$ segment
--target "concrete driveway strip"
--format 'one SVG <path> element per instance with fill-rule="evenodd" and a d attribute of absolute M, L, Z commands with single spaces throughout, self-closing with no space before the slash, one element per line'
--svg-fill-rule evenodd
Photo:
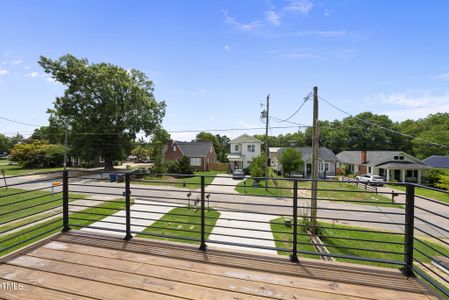
<path fill-rule="evenodd" d="M 131 231 L 136 232 L 141 232 L 151 225 L 165 214 L 174 208 L 181 205 L 171 203 L 166 206 L 161 206 L 162 204 L 158 202 L 135 199 L 135 204 L 131 206 Z M 90 225 L 90 227 L 95 227 L 104 228 L 104 230 L 95 228 L 84 227 L 80 230 L 98 233 L 106 233 L 123 236 L 125 235 L 126 227 L 125 219 L 126 213 L 125 209 Z M 115 222 L 113 223 L 107 223 L 109 222 Z"/>
<path fill-rule="evenodd" d="M 275 245 L 269 222 L 274 217 L 272 216 L 262 215 L 250 213 L 220 211 L 220 217 L 209 237 L 209 241 L 228 243 L 233 243 L 244 244 L 262 247 L 270 247 L 274 249 Z M 275 250 L 255 248 L 251 247 L 228 245 L 217 243 L 208 243 L 209 247 L 251 251 L 262 253 L 276 254 Z M 264 222 L 266 223 L 250 222 L 251 220 Z M 233 228 L 225 228 L 220 226 L 235 227 Z"/>

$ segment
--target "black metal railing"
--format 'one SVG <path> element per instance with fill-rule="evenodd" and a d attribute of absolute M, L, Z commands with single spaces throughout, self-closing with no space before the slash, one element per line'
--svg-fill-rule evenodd
<path fill-rule="evenodd" d="M 191 175 L 167 174 L 149 175 L 118 171 L 114 172 L 65 171 L 42 174 L 40 178 L 21 176 L 7 177 L 8 188 L 18 190 L 0 195 L 0 256 L 54 232 L 76 229 L 119 235 L 128 241 L 135 236 L 145 238 L 162 239 L 197 244 L 200 251 L 207 251 L 208 246 L 234 248 L 289 255 L 292 262 L 298 262 L 302 257 L 352 262 L 400 268 L 406 276 L 418 276 L 435 288 L 442 295 L 449 296 L 447 286 L 449 282 L 440 259 L 449 259 L 449 192 L 431 188 L 412 183 L 390 183 L 397 188 L 378 187 L 374 189 L 365 186 L 338 180 L 318 180 L 317 185 L 318 210 L 316 227 L 310 218 L 312 186 L 310 179 L 273 177 L 267 178 L 252 178 L 245 182 L 237 181 L 226 175 Z M 431 191 L 442 198 L 426 196 L 425 191 Z M 61 181 L 61 185 L 53 185 L 54 181 Z M 0 186 L 0 192 L 6 190 L 6 186 Z M 20 217 L 7 217 L 21 213 Z M 54 190 L 50 198 L 49 189 Z M 26 207 L 20 205 L 30 202 Z"/>

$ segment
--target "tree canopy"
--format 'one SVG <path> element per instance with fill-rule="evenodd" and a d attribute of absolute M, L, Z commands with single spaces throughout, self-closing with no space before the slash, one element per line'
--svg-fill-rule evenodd
<path fill-rule="evenodd" d="M 280 154 L 279 160 L 282 165 L 283 172 L 287 174 L 291 174 L 295 172 L 299 172 L 303 168 L 304 164 L 301 153 L 294 148 L 289 148 L 284 151 Z"/>
<path fill-rule="evenodd" d="M 62 127 L 71 126 L 71 132 L 69 141 L 72 151 L 85 160 L 96 160 L 100 154 L 105 161 L 105 168 L 110 169 L 113 165 L 113 161 L 122 159 L 130 152 L 131 144 L 135 139 L 138 132 L 143 132 L 148 136 L 158 129 L 165 114 L 165 103 L 156 101 L 153 93 L 154 87 L 153 83 L 143 72 L 133 69 L 127 70 L 121 67 L 107 63 L 91 63 L 86 59 L 80 59 L 70 54 L 68 54 L 56 60 L 41 56 L 39 63 L 46 73 L 51 74 L 54 79 L 66 86 L 64 95 L 56 98 L 53 109 L 49 109 L 50 119 Z"/>

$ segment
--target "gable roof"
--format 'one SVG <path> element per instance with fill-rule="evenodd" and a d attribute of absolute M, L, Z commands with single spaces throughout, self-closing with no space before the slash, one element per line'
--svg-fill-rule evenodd
<path fill-rule="evenodd" d="M 432 167 L 436 168 L 440 168 L 449 169 L 449 156 L 443 156 L 433 155 L 423 160 L 424 163 Z"/>
<path fill-rule="evenodd" d="M 418 164 L 425 165 L 422 162 L 410 155 L 402 151 L 367 151 L 367 163 L 363 165 L 377 165 L 388 162 L 393 160 L 394 156 L 404 155 L 407 160 L 414 162 Z M 343 151 L 336 155 L 340 161 L 344 163 L 355 164 L 361 164 L 361 151 Z"/>
<path fill-rule="evenodd" d="M 213 146 L 212 142 L 208 141 L 198 142 L 188 142 L 174 141 L 174 144 L 178 145 L 178 146 L 184 155 L 190 157 L 203 157 L 207 155 L 211 146 L 213 150 Z"/>
<path fill-rule="evenodd" d="M 335 162 L 339 161 L 338 157 L 335 155 L 333 151 L 325 147 L 319 147 L 318 152 L 318 159 L 325 161 Z M 312 147 L 294 147 L 297 151 L 301 152 L 302 158 L 305 161 L 310 160 L 312 155 Z M 290 147 L 281 147 L 283 148 L 279 148 L 279 152 L 277 153 L 281 154 L 284 151 Z"/>
<path fill-rule="evenodd" d="M 256 138 L 253 137 L 247 134 L 242 134 L 242 135 L 230 141 L 230 143 L 262 143 L 261 141 Z"/>

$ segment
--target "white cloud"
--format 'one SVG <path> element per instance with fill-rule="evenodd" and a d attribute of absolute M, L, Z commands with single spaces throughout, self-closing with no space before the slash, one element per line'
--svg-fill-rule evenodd
<path fill-rule="evenodd" d="M 247 31 L 251 31 L 259 27 L 260 27 L 261 23 L 260 21 L 254 21 L 247 23 L 242 23 L 237 21 L 234 17 L 230 16 L 227 10 L 222 10 L 223 13 L 225 18 L 225 23 L 229 24 L 236 28 L 240 30 Z"/>
<path fill-rule="evenodd" d="M 231 48 L 229 45 L 225 45 L 224 48 L 224 50 L 228 51 L 232 49 Z"/>
<path fill-rule="evenodd" d="M 277 26 L 281 25 L 281 17 L 278 13 L 273 10 L 269 10 L 265 12 L 265 18 L 267 21 L 268 22 L 275 26 Z"/>
<path fill-rule="evenodd" d="M 35 78 L 40 76 L 41 75 L 37 72 L 33 72 L 25 74 L 25 77 L 30 77 Z"/>
<path fill-rule="evenodd" d="M 29 70 L 30 68 L 30 66 L 24 66 L 23 69 L 25 70 Z"/>
<path fill-rule="evenodd" d="M 390 110 L 384 111 L 382 113 L 386 114 L 396 120 L 401 120 L 410 118 L 415 119 L 424 117 L 430 114 L 441 112 L 449 112 L 449 90 L 444 93 L 436 94 L 429 91 L 409 91 L 401 93 L 394 93 L 387 95 L 381 94 L 369 98 L 373 100 L 379 100 L 383 103 L 389 104 L 397 107 Z"/>
<path fill-rule="evenodd" d="M 22 60 L 15 60 L 10 62 L 12 63 L 10 64 L 15 65 L 20 64 L 24 61 Z"/>
<path fill-rule="evenodd" d="M 295 12 L 295 13 L 308 14 L 311 9 L 312 9 L 313 5 L 313 3 L 309 0 L 291 0 L 289 4 L 283 8 L 286 9 L 284 10 Z"/>
<path fill-rule="evenodd" d="M 192 92 L 192 96 L 196 96 L 206 94 L 207 92 L 208 91 L 204 88 L 201 88 L 197 90 Z"/>
<path fill-rule="evenodd" d="M 9 73 L 9 71 L 4 69 L 0 69 L 0 76 L 1 76 L 5 75 Z"/>

